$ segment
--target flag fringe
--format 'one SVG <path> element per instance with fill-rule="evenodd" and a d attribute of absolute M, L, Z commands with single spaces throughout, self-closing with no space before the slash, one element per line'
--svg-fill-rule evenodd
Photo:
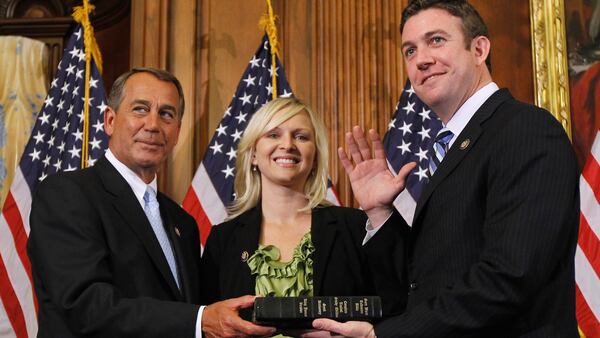
<path fill-rule="evenodd" d="M 273 99 L 277 98 L 278 94 L 277 88 L 276 71 L 277 66 L 276 59 L 279 54 L 279 43 L 277 37 L 277 28 L 275 22 L 279 18 L 274 13 L 271 2 L 271 0 L 267 0 L 267 13 L 263 14 L 259 21 L 259 27 L 267 33 L 271 47 L 271 54 L 272 62 L 271 66 L 272 72 L 272 88 L 273 86 L 272 97 Z"/>
<path fill-rule="evenodd" d="M 88 0 L 85 0 L 83 6 L 78 6 L 74 7 L 74 11 L 72 15 L 75 21 L 81 24 L 84 29 L 84 41 L 86 57 L 90 50 L 93 58 L 100 73 L 104 72 L 103 71 L 102 65 L 103 63 L 101 54 L 97 43 L 95 39 L 93 25 L 92 27 L 91 22 L 89 19 L 89 15 L 95 8 L 95 6 L 88 3 Z"/>

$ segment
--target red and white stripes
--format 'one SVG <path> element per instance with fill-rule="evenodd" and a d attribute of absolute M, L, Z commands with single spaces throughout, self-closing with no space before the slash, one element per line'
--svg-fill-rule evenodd
<path fill-rule="evenodd" d="M 17 168 L 11 188 L 4 204 L 0 218 L 0 257 L 0 299 L 2 306 L 0 313 L 0 337 L 35 337 L 38 329 L 36 314 L 37 306 L 33 288 L 30 263 L 28 259 L 26 248 L 27 239 L 30 231 L 29 222 L 29 214 L 31 206 L 31 193 L 20 169 Z"/>
<path fill-rule="evenodd" d="M 578 244 L 575 257 L 577 318 L 581 330 L 587 338 L 600 337 L 600 208 L 600 134 L 598 132 L 580 179 L 581 212 Z"/>

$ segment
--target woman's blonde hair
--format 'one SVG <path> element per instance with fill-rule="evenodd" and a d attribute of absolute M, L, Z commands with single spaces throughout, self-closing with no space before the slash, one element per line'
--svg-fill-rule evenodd
<path fill-rule="evenodd" d="M 316 115 L 310 108 L 296 98 L 278 98 L 269 102 L 259 109 L 250 120 L 238 145 L 236 163 L 236 174 L 234 188 L 236 198 L 228 209 L 228 219 L 234 218 L 257 205 L 260 199 L 262 189 L 260 171 L 252 171 L 252 161 L 256 143 L 264 134 L 291 118 L 304 112 L 308 115 L 315 133 L 315 143 L 316 149 L 315 168 L 309 176 L 305 185 L 304 192 L 308 201 L 306 206 L 298 211 L 309 210 L 319 205 L 332 205 L 325 199 L 327 191 L 328 175 L 327 171 L 328 165 L 328 149 L 326 129 L 320 116 Z"/>

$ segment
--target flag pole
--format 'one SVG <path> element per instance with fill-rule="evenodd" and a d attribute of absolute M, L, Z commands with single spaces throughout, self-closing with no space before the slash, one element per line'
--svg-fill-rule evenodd
<path fill-rule="evenodd" d="M 84 33 L 84 44 L 86 65 L 85 74 L 85 91 L 83 113 L 83 134 L 81 156 L 81 168 L 86 168 L 88 164 L 89 123 L 89 105 L 90 87 L 91 65 L 92 55 L 95 60 L 99 72 L 102 73 L 102 60 L 100 52 L 94 36 L 94 31 L 89 18 L 89 14 L 95 9 L 94 5 L 89 4 L 89 0 L 83 0 L 83 6 L 76 6 L 72 15 L 75 21 L 82 25 Z"/>
<path fill-rule="evenodd" d="M 267 0 L 267 12 L 261 18 L 259 22 L 259 26 L 266 31 L 269 41 L 271 48 L 271 54 L 272 62 L 271 66 L 272 74 L 272 88 L 273 86 L 272 99 L 276 99 L 278 95 L 277 86 L 277 82 L 276 69 L 277 67 L 276 60 L 279 55 L 279 43 L 277 37 L 277 28 L 275 22 L 278 17 L 274 13 L 271 2 L 271 0 Z"/>

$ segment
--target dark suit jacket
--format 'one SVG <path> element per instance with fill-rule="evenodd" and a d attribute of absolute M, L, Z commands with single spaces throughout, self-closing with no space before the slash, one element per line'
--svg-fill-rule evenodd
<path fill-rule="evenodd" d="M 369 263 L 361 246 L 365 235 L 366 215 L 361 210 L 338 207 L 319 207 L 312 210 L 311 236 L 315 250 L 313 254 L 313 287 L 314 295 L 340 296 L 345 295 L 375 295 L 382 289 L 381 284 L 373 278 Z M 214 227 L 211 231 L 202 258 L 203 293 L 207 298 L 202 300 L 204 304 L 248 294 L 255 295 L 255 276 L 250 275 L 250 269 L 245 259 L 252 255 L 258 247 L 261 221 L 261 208 L 253 208 L 236 218 Z M 383 299 L 384 312 L 388 313 L 404 307 L 405 295 L 400 293 L 400 299 L 390 295 L 379 294 Z"/>
<path fill-rule="evenodd" d="M 102 158 L 93 167 L 80 171 L 56 174 L 45 179 L 34 194 L 30 218 L 31 231 L 28 243 L 28 251 L 32 266 L 34 283 L 39 305 L 39 337 L 81 337 L 85 336 L 106 337 L 194 337 L 198 307 L 199 300 L 199 267 L 200 253 L 199 234 L 194 220 L 174 202 L 162 194 L 158 194 L 161 213 L 175 252 L 182 289 L 178 290 L 163 253 L 144 212 L 129 185 L 106 158 Z"/>
<path fill-rule="evenodd" d="M 394 252 L 395 261 L 388 264 L 387 269 L 396 269 L 396 280 L 408 294 L 407 310 L 403 315 L 385 321 L 376 326 L 376 337 L 577 337 L 575 313 L 574 253 L 577 239 L 579 214 L 578 169 L 571 145 L 561 125 L 545 110 L 516 101 L 505 88 L 493 94 L 476 113 L 458 137 L 426 187 L 417 204 L 412 229 L 395 213 L 366 246 L 371 254 L 380 256 Z"/>

